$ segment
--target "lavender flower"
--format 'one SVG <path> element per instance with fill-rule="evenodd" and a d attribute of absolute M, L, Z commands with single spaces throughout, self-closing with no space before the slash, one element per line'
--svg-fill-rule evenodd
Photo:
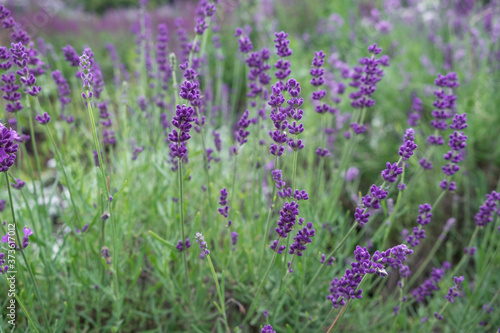
<path fill-rule="evenodd" d="M 382 49 L 375 44 L 374 44 L 368 47 L 368 51 L 373 54 L 371 57 L 364 57 L 359 60 L 359 64 L 363 67 L 355 66 L 351 75 L 351 81 L 349 85 L 359 90 L 350 94 L 351 102 L 351 107 L 363 109 L 372 107 L 376 102 L 372 99 L 372 94 L 375 92 L 377 84 L 382 78 L 384 74 L 379 65 L 386 67 L 389 66 L 389 57 L 385 55 L 376 60 L 375 55 L 382 53 Z M 351 123 L 351 127 L 356 134 L 361 134 L 366 130 L 366 126 L 362 124 Z"/>
<path fill-rule="evenodd" d="M 226 218 L 228 217 L 229 207 L 227 204 L 227 198 L 228 194 L 226 188 L 224 188 L 220 191 L 219 204 L 220 205 L 224 207 L 218 209 L 219 214 L 220 214 Z"/>
<path fill-rule="evenodd" d="M 413 154 L 414 150 L 416 150 L 418 146 L 414 143 L 415 139 L 415 134 L 414 129 L 410 128 L 406 130 L 404 137 L 404 142 L 402 146 L 399 149 L 398 155 L 401 156 L 403 161 L 405 161 L 409 159 Z"/>
<path fill-rule="evenodd" d="M 201 250 L 200 258 L 203 258 L 210 254 L 210 252 L 207 247 L 208 246 L 204 239 L 203 235 L 200 233 L 196 233 L 196 234 L 195 238 Z"/>
<path fill-rule="evenodd" d="M 25 88 L 26 92 L 32 96 L 36 96 L 40 93 L 42 88 L 40 86 L 36 86 L 36 79 L 34 74 L 30 72 L 28 62 L 28 54 L 25 46 L 21 42 L 17 43 L 12 43 L 9 50 L 12 55 L 13 63 L 17 65 L 20 69 L 15 73 L 20 76 L 20 80 Z"/>
<path fill-rule="evenodd" d="M 182 240 L 179 240 L 177 245 L 176 246 L 177 249 L 182 252 L 182 251 L 191 247 L 191 244 L 189 238 L 186 238 L 185 242 L 183 244 Z"/>
<path fill-rule="evenodd" d="M 91 91 L 91 87 L 90 85 L 93 79 L 93 76 L 91 72 L 92 69 L 91 65 L 92 66 L 88 55 L 84 53 L 80 58 L 81 75 L 80 75 L 83 82 L 83 87 L 84 91 L 82 94 L 82 96 L 85 102 L 87 102 L 91 100 L 93 96 L 93 92 Z"/>
<path fill-rule="evenodd" d="M 23 249 L 27 247 L 29 244 L 29 236 L 33 234 L 33 231 L 25 226 L 23 229 L 24 236 L 22 240 L 22 245 Z"/>
<path fill-rule="evenodd" d="M 261 331 L 261 333 L 277 333 L 272 329 L 274 328 L 270 325 L 267 325 L 263 327 Z"/>
<path fill-rule="evenodd" d="M 422 100 L 415 96 L 412 99 L 412 103 L 411 112 L 409 113 L 408 120 L 408 124 L 411 126 L 418 126 L 418 122 L 421 117 L 423 111 Z"/>
<path fill-rule="evenodd" d="M 19 85 L 16 84 L 16 77 L 12 72 L 7 74 L 1 74 L 2 87 L 0 89 L 4 92 L 3 99 L 9 102 L 6 105 L 6 111 L 10 113 L 18 112 L 23 109 L 23 105 L 19 102 L 21 98 L 21 93 L 17 91 L 19 90 Z"/>
<path fill-rule="evenodd" d="M 21 189 L 25 186 L 25 182 L 18 178 L 16 178 L 14 183 L 11 183 L 11 186 L 16 189 Z"/>
<path fill-rule="evenodd" d="M 65 112 L 64 111 L 67 105 L 71 103 L 71 98 L 69 97 L 71 93 L 70 88 L 67 82 L 67 81 L 59 70 L 57 70 L 52 72 L 52 77 L 58 88 L 59 94 L 59 100 L 61 104 L 61 112 Z"/>
<path fill-rule="evenodd" d="M 313 225 L 310 221 L 304 228 L 298 231 L 297 235 L 294 239 L 294 243 L 290 246 L 289 254 L 296 254 L 297 256 L 301 256 L 303 255 L 302 251 L 306 250 L 306 244 L 308 244 L 312 242 L 311 237 L 315 236 L 315 231 L 316 230 L 312 229 Z"/>
<path fill-rule="evenodd" d="M 456 130 L 449 136 L 449 141 L 448 145 L 452 149 L 443 155 L 444 159 L 449 162 L 442 168 L 443 172 L 448 176 L 452 176 L 461 169 L 458 164 L 462 161 L 464 157 L 463 150 L 465 149 L 466 145 L 467 136 L 462 132 L 457 131 L 467 128 L 467 120 L 465 112 L 463 115 L 455 114 L 452 125 L 449 127 Z M 447 186 L 447 182 L 443 180 L 440 185 L 445 190 Z M 451 183 L 448 189 L 452 192 Z"/>
<path fill-rule="evenodd" d="M 431 125 L 436 129 L 436 134 L 430 135 L 427 139 L 428 143 L 432 145 L 443 145 L 444 141 L 441 135 L 438 135 L 439 131 L 443 131 L 448 128 L 447 119 L 452 117 L 456 107 L 456 95 L 454 95 L 453 89 L 459 86 L 456 73 L 449 73 L 445 75 L 438 74 L 434 84 L 442 89 L 440 89 L 435 91 L 436 101 L 432 104 L 436 109 L 433 110 L 431 114 L 435 119 L 431 121 Z M 448 94 L 446 90 L 448 90 Z"/>
<path fill-rule="evenodd" d="M 238 240 L 238 233 L 233 231 L 231 234 L 232 245 L 232 249 L 233 251 L 235 250 L 235 246 Z"/>
<path fill-rule="evenodd" d="M 417 302 L 422 302 L 426 296 L 431 296 L 432 292 L 438 290 L 438 284 L 440 280 L 444 277 L 445 271 L 452 267 L 448 262 L 444 262 L 441 268 L 433 268 L 429 278 L 425 280 L 423 284 L 422 284 L 412 291 L 413 296 Z"/>
<path fill-rule="evenodd" d="M 326 296 L 332 303 L 335 308 L 346 305 L 346 300 L 351 299 L 362 298 L 363 289 L 358 289 L 359 285 L 366 274 L 376 274 L 383 277 L 388 275 L 383 264 L 385 264 L 393 268 L 399 268 L 400 273 L 409 274 L 408 267 L 403 264 L 406 260 L 406 256 L 414 252 L 402 244 L 382 252 L 376 251 L 372 258 L 366 248 L 357 247 L 354 253 L 356 261 L 351 263 L 351 269 L 347 269 L 343 277 L 334 279 L 331 284 L 330 289 L 330 294 Z"/>
<path fill-rule="evenodd" d="M 420 226 L 413 228 L 413 235 L 408 235 L 406 238 L 406 242 L 412 247 L 419 245 L 421 239 L 426 238 L 425 231 L 422 227 L 426 225 L 430 222 L 432 215 L 431 211 L 432 209 L 429 204 L 419 205 L 419 215 L 417 218 L 417 222 Z"/>
<path fill-rule="evenodd" d="M 493 217 L 495 213 L 500 217 L 500 193 L 493 191 L 491 193 L 486 195 L 486 201 L 480 206 L 479 211 L 474 218 L 478 226 L 484 227 L 489 223 L 493 221 Z"/>
<path fill-rule="evenodd" d="M 68 45 L 64 47 L 63 46 L 62 50 L 66 61 L 68 61 L 72 67 L 76 67 L 80 66 L 80 58 L 78 54 L 75 50 L 71 45 Z"/>
<path fill-rule="evenodd" d="M 454 280 L 454 284 L 453 286 L 449 288 L 447 295 L 445 297 L 450 303 L 454 303 L 456 296 L 457 298 L 460 294 L 460 291 L 462 284 L 464 280 L 464 276 L 456 277 L 455 275 Z"/>
<path fill-rule="evenodd" d="M 0 253 L 0 274 L 5 274 L 8 270 L 8 265 L 5 265 L 6 261 L 4 258 L 4 253 Z"/>
<path fill-rule="evenodd" d="M 168 136 L 168 138 L 171 142 L 169 146 L 171 151 L 172 155 L 180 159 L 187 156 L 187 151 L 186 142 L 192 137 L 188 134 L 192 126 L 191 124 L 194 120 L 193 116 L 194 114 L 194 110 L 191 106 L 187 106 L 183 104 L 184 105 L 177 105 L 176 110 L 176 114 L 172 120 L 172 125 L 180 131 L 178 131 L 174 128 Z"/>
<path fill-rule="evenodd" d="M 282 31 L 276 34 L 275 32 L 275 37 L 274 41 L 277 55 L 282 58 L 288 57 L 288 56 L 292 55 L 292 50 L 288 46 L 290 42 L 287 38 L 288 34 Z M 274 65 L 277 70 L 275 77 L 279 80 L 285 80 L 289 76 L 291 72 L 290 67 L 291 65 L 289 60 L 279 59 Z"/>
<path fill-rule="evenodd" d="M 278 226 L 275 230 L 279 236 L 279 237 L 286 238 L 290 232 L 291 232 L 296 221 L 296 218 L 299 214 L 299 204 L 294 201 L 289 202 L 285 203 L 280 211 L 280 218 L 278 222 Z"/>
<path fill-rule="evenodd" d="M 51 118 L 45 111 L 43 115 L 44 116 L 37 115 L 35 118 L 36 121 L 42 125 L 46 125 L 49 122 Z"/>
<path fill-rule="evenodd" d="M 246 130 L 252 121 L 248 120 L 249 112 L 250 111 L 246 110 L 237 124 L 237 128 L 235 132 L 235 135 L 237 140 L 241 147 L 244 143 L 248 142 L 247 141 L 247 138 L 250 133 L 250 132 Z"/>
<path fill-rule="evenodd" d="M 0 123 L 0 172 L 7 172 L 14 163 L 16 158 L 16 154 L 18 150 L 18 144 L 14 142 L 21 139 L 15 130 L 7 129 L 4 125 Z"/>

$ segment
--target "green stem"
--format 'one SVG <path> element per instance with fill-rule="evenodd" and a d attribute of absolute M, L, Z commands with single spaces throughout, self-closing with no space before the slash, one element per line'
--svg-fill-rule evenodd
<path fill-rule="evenodd" d="M 22 249 L 22 239 L 20 238 L 17 226 L 14 209 L 14 204 L 13 200 L 10 186 L 9 181 L 8 171 L 4 172 L 5 176 L 6 186 L 7 186 L 10 205 L 12 218 L 13 220 L 14 228 L 17 239 L 17 243 L 19 247 L 19 251 L 22 256 L 30 277 L 32 283 L 37 297 L 40 303 L 43 310 L 41 311 L 43 315 L 46 325 L 48 328 L 49 322 L 46 312 L 43 300 L 41 296 L 33 274 L 30 266 L 24 253 L 24 249 Z"/>
<path fill-rule="evenodd" d="M 180 197 L 179 200 L 180 212 L 181 232 L 182 242 L 184 242 L 186 238 L 185 239 L 184 222 L 184 215 L 183 186 L 183 176 L 182 161 L 180 157 L 178 160 L 178 179 L 179 193 Z M 182 251 L 183 256 L 183 260 L 185 272 L 186 283 L 188 283 L 189 279 L 188 278 L 188 269 L 186 255 L 186 251 Z"/>
<path fill-rule="evenodd" d="M 216 285 L 216 288 L 219 299 L 220 305 L 222 311 L 221 315 L 222 314 L 227 331 L 228 332 L 230 332 L 230 330 L 227 319 L 225 307 L 225 299 L 223 294 L 222 293 L 218 280 L 210 255 L 207 255 L 207 257 L 213 277 L 214 281 Z"/>
<path fill-rule="evenodd" d="M 29 97 L 27 95 L 26 100 L 29 112 L 28 116 L 29 120 L 30 131 L 32 146 L 35 157 L 36 165 L 39 179 L 40 183 L 40 191 L 42 198 L 43 206 L 43 208 L 46 202 L 45 199 L 41 170 L 41 166 L 38 153 L 34 128 L 33 121 L 32 109 Z"/>
<path fill-rule="evenodd" d="M 261 291 L 274 264 L 277 256 L 277 252 L 275 251 L 273 255 L 272 259 L 259 285 L 256 293 L 252 301 L 248 311 L 243 321 L 243 324 L 247 323 L 250 318 L 253 314 L 255 310 L 255 305 L 259 298 Z M 278 249 L 282 239 L 282 238 L 279 238 L 277 246 Z"/>

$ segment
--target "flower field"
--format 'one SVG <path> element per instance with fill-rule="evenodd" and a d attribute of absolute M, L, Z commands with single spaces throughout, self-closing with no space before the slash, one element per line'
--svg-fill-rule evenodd
<path fill-rule="evenodd" d="M 463 0 L 305 1 L 298 0 L 92 1 L 5 1 L 0 4 L 0 183 L 0 332 L 367 332 L 500 332 L 500 109 L 500 2 Z"/>

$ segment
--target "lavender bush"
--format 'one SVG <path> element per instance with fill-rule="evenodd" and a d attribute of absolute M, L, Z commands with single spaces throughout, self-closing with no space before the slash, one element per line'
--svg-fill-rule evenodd
<path fill-rule="evenodd" d="M 500 265 L 500 147 L 496 133 L 500 121 L 498 88 L 500 73 L 500 6 L 499 2 L 447 1 L 318 2 L 315 6 L 303 1 L 188 1 L 159 7 L 156 3 L 140 0 L 135 8 L 115 10 L 99 16 L 68 7 L 58 14 L 35 0 L 29 10 L 9 1 L 0 6 L 0 88 L 2 97 L 0 121 L 0 222 L 1 328 L 7 331 L 46 332 L 323 332 L 493 332 L 499 330 L 500 285 L 497 279 Z M 32 9 L 50 20 L 34 30 Z"/>

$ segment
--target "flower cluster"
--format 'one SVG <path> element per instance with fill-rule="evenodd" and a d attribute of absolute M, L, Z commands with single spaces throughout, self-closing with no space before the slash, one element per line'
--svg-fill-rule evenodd
<path fill-rule="evenodd" d="M 271 325 L 266 325 L 262 328 L 261 333 L 276 333 Z"/>
<path fill-rule="evenodd" d="M 233 231 L 231 234 L 232 248 L 233 252 L 235 250 L 235 246 L 238 240 L 238 233 Z"/>
<path fill-rule="evenodd" d="M 197 11 L 197 16 L 195 30 L 196 34 L 201 35 L 203 35 L 204 31 L 208 28 L 208 24 L 206 22 L 206 17 L 211 17 L 215 14 L 216 10 L 216 8 L 215 4 L 211 1 L 201 1 L 199 5 L 199 7 Z"/>
<path fill-rule="evenodd" d="M 451 134 L 449 136 L 449 142 L 448 144 L 451 150 L 444 154 L 443 158 L 447 161 L 446 165 L 441 168 L 446 176 L 451 176 L 460 170 L 459 163 L 463 160 L 464 156 L 463 150 L 465 149 L 467 137 L 464 133 L 459 131 L 467 127 L 467 119 L 465 113 L 461 115 L 455 113 L 452 124 L 450 128 L 456 130 Z M 456 186 L 454 182 L 449 182 L 445 179 L 440 183 L 440 187 L 445 190 L 447 189 L 451 191 L 455 190 Z"/>
<path fill-rule="evenodd" d="M 5 257 L 4 253 L 0 253 L 0 274 L 5 274 L 8 270 L 8 265 L 5 265 L 6 261 L 4 258 Z"/>
<path fill-rule="evenodd" d="M 405 133 L 404 137 L 404 141 L 403 145 L 399 147 L 398 155 L 401 156 L 402 160 L 405 161 L 409 159 L 413 154 L 414 150 L 416 150 L 418 146 L 415 143 L 415 133 L 413 129 L 412 128 L 408 128 Z"/>
<path fill-rule="evenodd" d="M 99 104 L 98 102 L 99 113 L 100 123 L 104 128 L 102 132 L 103 136 L 103 141 L 104 145 L 114 145 L 116 142 L 115 136 L 115 132 L 108 129 L 112 126 L 112 121 L 110 117 L 110 113 L 108 111 L 107 103 L 105 102 L 100 102 Z"/>
<path fill-rule="evenodd" d="M 409 273 L 408 267 L 403 264 L 407 259 L 407 255 L 414 253 L 403 244 L 382 252 L 376 251 L 371 258 L 367 249 L 357 246 L 354 252 L 355 258 L 355 262 L 351 262 L 351 269 L 347 269 L 344 275 L 340 279 L 336 278 L 331 282 L 330 293 L 327 297 L 332 303 L 335 308 L 346 305 L 346 300 L 351 299 L 362 298 L 362 294 L 363 290 L 358 288 L 363 278 L 367 274 L 375 274 L 384 277 L 388 274 L 385 269 L 385 265 L 395 268 L 399 268 L 400 274 L 407 276 Z"/>
<path fill-rule="evenodd" d="M 187 149 L 186 145 L 187 141 L 191 138 L 189 132 L 192 126 L 191 124 L 194 120 L 193 116 L 195 112 L 192 106 L 188 106 L 184 105 L 177 105 L 176 110 L 176 114 L 172 120 L 172 124 L 175 128 L 168 134 L 168 138 L 171 142 L 169 146 L 171 151 L 172 155 L 180 159 L 187 156 Z M 178 131 L 175 129 L 176 127 Z"/>
<path fill-rule="evenodd" d="M 456 296 L 457 298 L 460 294 L 460 289 L 464 280 L 464 276 L 456 277 L 455 275 L 454 280 L 454 284 L 453 286 L 449 288 L 447 295 L 445 297 L 450 303 L 454 303 Z"/>
<path fill-rule="evenodd" d="M 158 72 L 158 78 L 161 84 L 162 89 L 166 91 L 168 87 L 167 83 L 170 77 L 171 70 L 170 65 L 168 60 L 167 47 L 169 38 L 167 24 L 159 24 L 157 28 L 157 44 L 156 57 Z"/>
<path fill-rule="evenodd" d="M 229 212 L 229 206 L 227 200 L 227 199 L 228 194 L 226 188 L 224 188 L 220 191 L 219 204 L 219 205 L 223 207 L 218 209 L 219 214 L 225 217 L 226 218 L 228 218 Z M 228 227 L 231 226 L 231 220 L 229 220 L 228 223 Z"/>
<path fill-rule="evenodd" d="M 302 119 L 303 115 L 303 110 L 299 108 L 303 105 L 303 98 L 299 97 L 301 89 L 299 83 L 294 79 L 289 79 L 285 87 L 289 94 L 291 98 L 287 100 L 288 107 L 287 112 L 289 117 L 293 119 L 293 123 L 288 123 L 288 129 L 289 133 L 295 137 L 295 139 L 291 138 L 288 139 L 288 144 L 290 148 L 294 151 L 302 150 L 305 146 L 302 140 L 297 138 L 304 130 L 303 124 L 298 122 Z"/>
<path fill-rule="evenodd" d="M 248 137 L 250 133 L 247 129 L 249 125 L 250 125 L 252 121 L 248 119 L 249 114 L 249 110 L 246 110 L 240 119 L 237 124 L 237 128 L 235 131 L 235 135 L 238 142 L 240 146 L 247 142 L 247 137 Z"/>
<path fill-rule="evenodd" d="M 370 193 L 366 195 L 362 198 L 362 206 L 356 208 L 354 216 L 357 222 L 362 226 L 368 222 L 370 216 L 374 213 L 372 212 L 381 208 L 380 201 L 385 199 L 387 197 L 388 191 L 383 190 L 382 187 L 379 187 L 373 184 L 370 189 Z"/>
<path fill-rule="evenodd" d="M 195 237 L 196 240 L 201 250 L 200 258 L 204 258 L 211 253 L 210 252 L 208 249 L 208 246 L 204 239 L 203 235 L 202 234 L 198 232 Z"/>
<path fill-rule="evenodd" d="M 185 242 L 183 244 L 182 240 L 179 240 L 176 246 L 177 249 L 182 252 L 185 249 L 187 249 L 191 247 L 191 244 L 189 238 L 186 238 Z"/>
<path fill-rule="evenodd" d="M 66 61 L 69 62 L 70 66 L 75 67 L 81 66 L 80 65 L 80 58 L 78 54 L 75 50 L 71 45 L 66 45 L 66 46 L 62 48 L 63 53 Z"/>
<path fill-rule="evenodd" d="M 16 178 L 14 183 L 11 183 L 11 186 L 16 189 L 20 190 L 21 189 L 25 186 L 25 182 L 18 178 Z"/>
<path fill-rule="evenodd" d="M 239 45 L 239 48 L 240 52 L 245 53 L 245 54 L 251 52 L 253 49 L 253 45 L 249 37 L 244 32 L 242 28 L 236 28 L 234 37 L 239 37 L 238 41 Z"/>
<path fill-rule="evenodd" d="M 306 244 L 312 243 L 311 236 L 312 238 L 315 234 L 315 229 L 311 229 L 313 228 L 313 225 L 310 221 L 304 228 L 298 231 L 297 235 L 294 239 L 294 243 L 290 246 L 289 254 L 296 254 L 297 256 L 301 256 L 303 255 L 302 251 L 306 250 Z"/>
<path fill-rule="evenodd" d="M 271 112 L 270 117 L 273 122 L 275 130 L 268 133 L 274 142 L 270 146 L 270 154 L 277 156 L 281 156 L 284 152 L 285 147 L 281 144 L 286 143 L 288 139 L 286 130 L 288 126 L 287 115 L 286 109 L 282 108 L 282 106 L 285 101 L 285 99 L 282 94 L 283 90 L 279 84 L 277 84 L 271 87 L 272 92 L 268 103 L 272 108 Z"/>
<path fill-rule="evenodd" d="M 9 50 L 12 56 L 12 61 L 20 68 L 15 72 L 20 78 L 21 82 L 25 88 L 26 92 L 32 96 L 36 96 L 40 93 L 42 88 L 40 86 L 36 86 L 36 79 L 34 74 L 30 73 L 28 52 L 26 48 L 20 41 L 19 43 L 12 43 Z"/>
<path fill-rule="evenodd" d="M 9 129 L 0 123 L 0 172 L 7 172 L 14 163 L 16 158 L 16 154 L 18 150 L 18 144 L 14 142 L 21 139 L 15 130 Z"/>
<path fill-rule="evenodd" d="M 264 48 L 259 51 L 248 53 L 247 57 L 245 61 L 249 69 L 248 76 L 247 74 L 248 82 L 248 87 L 249 91 L 246 97 L 255 98 L 261 95 L 265 101 L 267 98 L 268 90 L 264 88 L 270 83 L 271 77 L 266 73 L 271 67 L 267 62 L 270 57 L 270 51 L 266 48 Z M 251 101 L 252 106 L 256 106 L 256 101 Z"/>
<path fill-rule="evenodd" d="M 35 120 L 39 123 L 43 125 L 45 125 L 49 122 L 51 118 L 46 112 L 45 111 L 43 115 L 39 115 L 35 116 Z"/>
<path fill-rule="evenodd" d="M 451 268 L 451 266 L 448 262 L 444 262 L 441 268 L 433 268 L 429 278 L 425 280 L 423 284 L 422 284 L 412 291 L 413 296 L 417 302 L 421 302 L 428 296 L 432 295 L 432 292 L 439 289 L 438 284 L 445 274 L 445 271 Z"/>
<path fill-rule="evenodd" d="M 408 116 L 408 124 L 411 126 L 418 126 L 418 121 L 420 120 L 423 111 L 422 100 L 416 96 L 415 95 L 412 99 L 412 103 L 411 110 Z"/>
<path fill-rule="evenodd" d="M 277 54 L 280 58 L 284 58 L 292 55 L 292 50 L 288 47 L 290 42 L 287 38 L 288 34 L 282 31 L 275 33 L 275 37 L 274 41 Z M 277 70 L 275 77 L 279 80 L 285 80 L 289 76 L 291 72 L 290 67 L 291 65 L 289 60 L 279 59 L 274 65 Z"/>
<path fill-rule="evenodd" d="M 480 206 L 479 211 L 474 218 L 477 225 L 483 227 L 494 220 L 493 219 L 495 213 L 500 217 L 500 192 L 491 191 L 491 193 L 486 195 L 486 201 Z"/>
<path fill-rule="evenodd" d="M 71 94 L 69 85 L 67 81 L 59 70 L 57 70 L 52 72 L 52 77 L 58 88 L 59 94 L 59 99 L 61 106 L 61 118 L 69 123 L 73 122 L 73 116 L 66 116 L 63 114 L 65 110 L 67 105 L 71 103 L 70 93 Z"/>
<path fill-rule="evenodd" d="M 335 258 L 334 257 L 330 257 L 327 263 L 328 266 L 332 266 L 334 261 L 335 261 Z M 324 264 L 326 257 L 326 255 L 325 254 L 321 254 L 320 264 Z"/>
<path fill-rule="evenodd" d="M 419 205 L 419 214 L 417 218 L 417 222 L 419 226 L 413 228 L 413 235 L 409 235 L 406 239 L 406 242 L 412 247 L 419 245 L 420 239 L 424 239 L 426 235 L 423 226 L 427 225 L 431 221 L 432 213 L 431 214 L 432 209 L 429 204 Z"/>
<path fill-rule="evenodd" d="M 436 133 L 427 137 L 427 142 L 432 145 L 443 145 L 444 141 L 443 136 L 439 135 L 439 131 L 445 131 L 448 127 L 447 120 L 452 117 L 455 111 L 457 98 L 452 89 L 459 86 L 457 75 L 456 73 L 449 73 L 445 75 L 438 74 L 435 85 L 441 88 L 433 92 L 437 100 L 432 104 L 436 108 L 431 113 L 434 118 L 431 122 L 431 126 L 436 129 Z M 449 93 L 446 92 L 446 87 L 447 89 Z"/>
<path fill-rule="evenodd" d="M 389 66 L 389 57 L 384 55 L 377 59 L 375 55 L 381 54 L 382 50 L 374 44 L 368 47 L 368 51 L 373 55 L 370 57 L 364 57 L 359 60 L 361 66 L 355 66 L 351 75 L 351 79 L 350 86 L 358 89 L 358 90 L 350 94 L 351 102 L 351 107 L 362 109 L 371 107 L 376 103 L 372 98 L 372 94 L 375 92 L 377 84 L 382 78 L 384 74 L 379 65 L 386 67 Z M 351 123 L 351 127 L 356 134 L 361 134 L 366 130 L 366 126 L 362 124 Z"/>
<path fill-rule="evenodd" d="M 83 82 L 83 87 L 84 91 L 82 94 L 83 99 L 87 102 L 91 100 L 93 96 L 93 92 L 91 90 L 91 86 L 90 86 L 93 79 L 93 76 L 91 72 L 92 68 L 91 66 L 92 66 L 88 55 L 84 53 L 80 58 L 80 64 L 81 72 L 80 76 Z"/>

